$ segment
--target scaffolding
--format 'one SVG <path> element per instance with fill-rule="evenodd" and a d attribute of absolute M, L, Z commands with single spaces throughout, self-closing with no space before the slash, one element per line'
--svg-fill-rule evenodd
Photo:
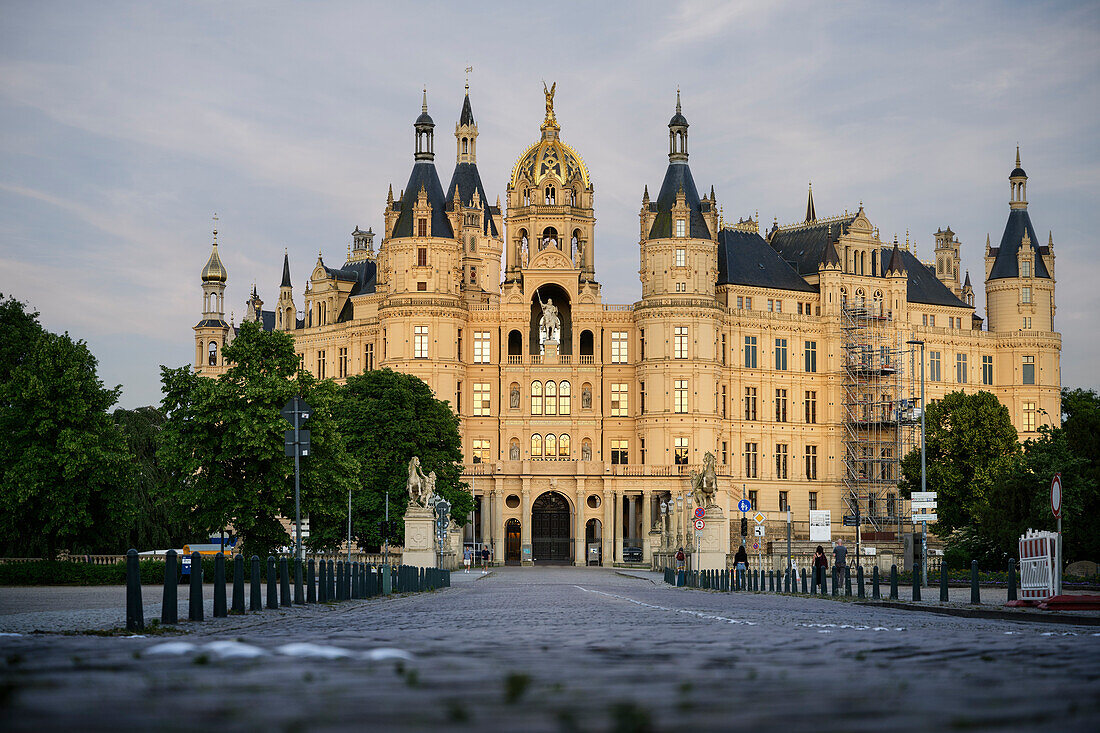
<path fill-rule="evenodd" d="M 914 443 L 919 424 L 919 401 L 914 397 L 912 379 L 906 384 L 905 356 L 912 351 L 905 346 L 904 337 L 880 299 L 868 302 L 858 297 L 842 303 L 842 338 L 844 381 L 844 496 L 849 516 L 857 518 L 856 523 L 876 533 L 899 532 L 907 519 L 896 488 L 901 474 L 901 460 Z"/>

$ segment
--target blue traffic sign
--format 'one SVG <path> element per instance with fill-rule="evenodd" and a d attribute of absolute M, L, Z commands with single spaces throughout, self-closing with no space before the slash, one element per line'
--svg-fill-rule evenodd
<path fill-rule="evenodd" d="M 738 504 L 738 510 L 742 512 L 746 512 L 751 510 L 751 505 L 749 501 L 745 499 L 741 499 Z"/>
<path fill-rule="evenodd" d="M 701 507 L 697 507 L 694 511 L 694 517 L 697 519 L 701 519 L 705 517 L 705 510 Z"/>

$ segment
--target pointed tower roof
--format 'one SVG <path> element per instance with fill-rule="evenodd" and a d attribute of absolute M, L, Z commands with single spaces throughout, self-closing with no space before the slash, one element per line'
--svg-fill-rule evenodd
<path fill-rule="evenodd" d="M 967 270 L 965 275 L 964 284 L 964 288 L 968 288 L 972 287 L 969 271 Z"/>
<path fill-rule="evenodd" d="M 453 238 L 454 233 L 446 211 L 447 198 L 445 198 L 434 162 L 434 155 L 430 147 L 430 138 L 427 147 L 416 151 L 414 165 L 407 184 L 401 195 L 400 201 L 394 204 L 399 213 L 390 236 L 395 238 L 413 236 L 414 227 L 413 218 L 413 210 L 420 190 L 424 190 L 432 210 L 431 217 L 431 231 L 433 237 Z M 414 124 L 418 139 L 418 146 L 426 145 L 421 140 L 421 134 L 430 137 L 435 124 L 427 113 L 426 96 L 425 92 L 422 107 L 422 112 Z"/>
<path fill-rule="evenodd" d="M 1022 169 L 1021 164 L 1019 145 L 1017 145 L 1016 152 L 1016 167 L 1010 174 L 1010 178 L 1027 178 L 1026 172 Z"/>
<path fill-rule="evenodd" d="M 808 198 L 806 212 L 805 222 L 812 222 L 816 221 L 816 213 L 812 193 L 812 181 L 809 186 Z"/>
<path fill-rule="evenodd" d="M 827 239 L 823 248 L 820 265 L 825 267 L 841 269 L 841 262 L 834 243 L 831 239 Z"/>
<path fill-rule="evenodd" d="M 285 251 L 284 256 L 282 279 L 280 287 L 292 287 L 292 283 L 290 274 L 290 270 L 288 253 Z"/>
<path fill-rule="evenodd" d="M 681 110 L 680 93 L 678 88 L 677 95 L 676 112 L 669 122 L 670 134 L 670 145 L 669 164 L 653 209 L 656 213 L 649 235 L 650 239 L 671 237 L 673 232 L 672 209 L 676 204 L 677 196 L 682 193 L 689 211 L 688 222 L 688 236 L 692 238 L 709 239 L 711 235 L 702 212 L 702 200 L 697 190 L 688 161 L 688 154 L 686 150 L 686 130 L 688 123 Z M 673 143 L 675 135 L 684 136 Z"/>
<path fill-rule="evenodd" d="M 483 185 L 476 162 L 458 162 L 455 166 L 446 195 L 447 201 L 454 201 L 456 196 L 463 205 L 470 206 L 476 192 L 480 202 L 480 207 L 483 213 L 483 234 L 497 236 L 498 230 L 489 202 L 490 200 Z M 467 85 L 466 94 L 460 114 L 459 127 L 475 125 Z M 471 161 L 475 160 L 474 156 L 469 156 Z"/>
<path fill-rule="evenodd" d="M 889 262 L 886 270 L 887 276 L 896 275 L 903 275 L 907 274 L 907 269 L 904 263 L 900 248 L 897 241 L 895 241 Z"/>
<path fill-rule="evenodd" d="M 460 115 L 459 125 L 472 125 L 476 124 L 472 113 L 472 109 L 468 93 L 468 86 L 466 87 L 466 93 Z"/>

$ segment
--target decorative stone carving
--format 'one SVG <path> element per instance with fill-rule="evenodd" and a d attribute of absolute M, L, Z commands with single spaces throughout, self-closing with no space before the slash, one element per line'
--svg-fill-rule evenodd
<path fill-rule="evenodd" d="M 705 454 L 702 472 L 691 472 L 692 495 L 699 506 L 706 507 L 716 506 L 715 498 L 717 490 L 716 457 L 709 451 Z"/>
<path fill-rule="evenodd" d="M 592 395 L 591 388 L 587 384 L 582 388 L 581 403 L 582 409 L 591 409 L 592 405 Z"/>
<path fill-rule="evenodd" d="M 434 496 L 435 473 L 433 471 L 426 477 L 420 469 L 420 461 L 417 456 L 413 456 L 408 465 L 408 473 L 407 488 L 411 503 L 428 509 Z"/>
<path fill-rule="evenodd" d="M 520 393 L 518 385 L 513 385 L 510 392 L 510 409 L 518 409 L 520 405 Z"/>

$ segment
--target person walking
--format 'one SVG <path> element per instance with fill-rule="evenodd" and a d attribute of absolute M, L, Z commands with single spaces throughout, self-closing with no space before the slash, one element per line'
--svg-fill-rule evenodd
<path fill-rule="evenodd" d="M 469 574 L 472 560 L 472 549 L 468 547 L 464 549 L 464 556 L 463 560 L 464 564 L 464 572 Z"/>
<path fill-rule="evenodd" d="M 487 571 L 490 554 L 489 547 L 483 546 L 481 553 L 482 567 L 483 573 Z"/>
<path fill-rule="evenodd" d="M 683 571 L 686 557 L 684 551 L 682 547 L 680 547 L 677 552 L 675 556 L 678 571 Z"/>
<path fill-rule="evenodd" d="M 745 545 L 741 543 L 735 555 L 735 564 L 737 572 L 738 582 L 743 584 L 747 567 L 747 554 Z"/>
<path fill-rule="evenodd" d="M 814 573 L 817 580 L 818 587 L 823 593 L 827 569 L 828 565 L 828 561 L 822 546 L 818 545 L 815 551 L 813 562 Z"/>

